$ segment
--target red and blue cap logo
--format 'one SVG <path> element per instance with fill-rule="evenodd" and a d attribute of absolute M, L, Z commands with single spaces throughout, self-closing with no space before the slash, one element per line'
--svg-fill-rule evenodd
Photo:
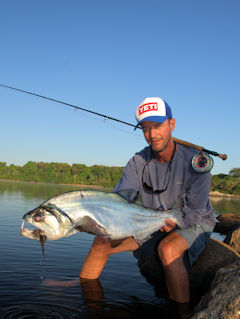
<path fill-rule="evenodd" d="M 142 102 L 137 108 L 135 112 L 135 117 L 137 121 L 137 125 L 136 127 L 145 121 L 151 121 L 160 123 L 164 122 L 167 118 L 172 118 L 172 114 L 171 109 L 167 103 L 162 99 L 158 97 L 148 97 L 150 98 L 145 98 Z"/>

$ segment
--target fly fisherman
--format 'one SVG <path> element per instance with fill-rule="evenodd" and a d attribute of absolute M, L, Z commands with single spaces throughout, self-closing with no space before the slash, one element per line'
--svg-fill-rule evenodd
<path fill-rule="evenodd" d="M 185 318 L 189 308 L 190 298 L 188 272 L 189 268 L 198 257 L 206 245 L 216 222 L 213 210 L 209 201 L 209 192 L 211 180 L 210 172 L 201 173 L 194 170 L 192 166 L 192 158 L 196 154 L 196 150 L 175 143 L 172 137 L 172 132 L 175 126 L 175 120 L 168 104 L 159 97 L 146 98 L 137 108 L 135 115 L 137 122 L 137 127 L 142 129 L 145 139 L 149 145 L 132 157 L 126 165 L 121 179 L 113 191 L 131 202 L 136 201 L 139 195 L 143 206 L 161 211 L 173 208 L 178 200 L 182 199 L 183 204 L 182 211 L 186 225 L 185 229 L 179 229 L 172 221 L 167 219 L 164 226 L 151 236 L 151 238 L 140 247 L 133 238 L 128 238 L 119 243 L 97 236 L 88 255 L 85 260 L 79 278 L 92 279 L 98 278 L 108 259 L 109 255 L 128 250 L 134 251 L 136 257 L 142 259 L 147 256 L 151 255 L 161 262 L 165 275 L 166 285 L 172 305 L 177 309 L 179 318 Z"/>

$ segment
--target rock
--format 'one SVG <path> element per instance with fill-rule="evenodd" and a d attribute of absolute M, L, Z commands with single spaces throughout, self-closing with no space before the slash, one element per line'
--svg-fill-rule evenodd
<path fill-rule="evenodd" d="M 224 267 L 217 271 L 216 275 L 211 285 L 211 289 L 209 291 L 202 299 L 195 309 L 190 319 L 220 319 L 240 319 L 240 259 L 239 259 L 229 265 Z"/>
<path fill-rule="evenodd" d="M 235 223 L 240 224 L 240 215 L 232 214 L 222 214 L 218 216 L 218 221 L 220 222 L 224 222 Z"/>
<path fill-rule="evenodd" d="M 194 308 L 197 305 L 203 296 L 207 293 L 211 286 L 211 284 L 218 270 L 239 260 L 240 255 L 234 251 L 231 247 L 215 239 L 210 239 L 210 240 L 204 250 L 196 261 L 191 268 L 189 273 L 190 285 L 191 303 Z"/>
<path fill-rule="evenodd" d="M 225 266 L 232 264 L 234 262 L 239 260 L 240 255 L 231 248 L 231 247 L 224 243 L 215 239 L 210 239 L 206 247 L 197 260 L 193 265 L 189 272 L 190 285 L 191 303 L 194 308 L 204 295 L 210 289 L 212 281 L 217 271 Z M 165 298 L 167 295 L 167 291 L 165 286 L 165 282 L 164 273 L 161 264 L 157 262 L 154 258 L 145 258 L 147 259 L 141 260 L 141 264 L 138 265 L 142 274 L 146 279 L 153 287 L 155 291 L 156 296 Z"/>
<path fill-rule="evenodd" d="M 207 245 L 197 260 L 193 265 L 189 272 L 190 284 L 191 286 L 199 288 L 206 292 L 210 287 L 212 281 L 217 271 L 223 267 L 231 264 L 234 262 L 239 260 L 240 255 L 229 246 L 221 241 L 214 239 L 210 239 Z"/>
<path fill-rule="evenodd" d="M 228 245 L 238 253 L 240 254 L 240 226 L 239 226 L 228 234 L 224 240 L 224 243 L 228 244 Z"/>
<path fill-rule="evenodd" d="M 240 227 L 240 215 L 230 214 L 223 214 L 217 217 L 218 221 L 214 229 L 215 232 L 222 234 L 226 234 L 234 229 L 235 229 L 238 227 Z"/>

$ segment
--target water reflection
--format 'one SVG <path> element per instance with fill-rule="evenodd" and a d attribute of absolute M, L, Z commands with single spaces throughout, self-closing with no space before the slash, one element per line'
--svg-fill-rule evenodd
<path fill-rule="evenodd" d="M 63 288 L 78 287 L 81 289 L 84 306 L 82 309 L 81 316 L 88 318 L 136 318 L 148 316 L 152 314 L 157 315 L 155 314 L 161 315 L 161 318 L 167 318 L 165 315 L 165 308 L 164 306 L 168 303 L 163 299 L 159 299 L 159 302 L 156 304 L 152 302 L 147 302 L 136 297 L 131 296 L 128 300 L 115 300 L 114 302 L 105 297 L 103 288 L 99 279 L 90 280 L 88 279 L 82 279 L 78 278 L 68 281 L 46 280 L 43 282 L 43 286 L 48 287 L 59 287 Z"/>
<path fill-rule="evenodd" d="M 98 311 L 103 310 L 104 306 L 104 292 L 101 284 L 99 279 L 90 280 L 77 277 L 77 278 L 72 280 L 66 281 L 61 281 L 49 279 L 44 280 L 41 284 L 45 287 L 59 287 L 66 288 L 79 286 L 80 288 L 81 286 L 82 294 L 84 302 L 88 308 L 89 309 L 93 311 Z"/>
<path fill-rule="evenodd" d="M 211 197 L 210 200 L 213 207 L 215 211 L 219 214 L 224 214 L 222 213 L 229 214 L 236 214 L 240 215 L 240 199 L 232 198 L 234 199 L 227 198 L 215 197 Z"/>
<path fill-rule="evenodd" d="M 66 319 L 79 318 L 79 310 L 71 307 L 62 306 L 51 304 L 33 303 L 25 304 L 21 304 L 11 305 L 1 309 L 0 310 L 1 319 L 33 319 L 37 318 L 48 319 Z"/>
<path fill-rule="evenodd" d="M 6 194 L 10 195 L 12 192 L 16 198 L 17 194 L 21 196 L 26 199 L 33 198 L 38 198 L 42 200 L 46 200 L 54 196 L 54 195 L 73 190 L 84 189 L 99 189 L 107 191 L 111 191 L 111 189 L 107 188 L 92 187 L 90 186 L 88 187 L 72 185 L 50 184 L 39 183 L 17 182 L 0 182 L 0 195 L 8 193 Z"/>

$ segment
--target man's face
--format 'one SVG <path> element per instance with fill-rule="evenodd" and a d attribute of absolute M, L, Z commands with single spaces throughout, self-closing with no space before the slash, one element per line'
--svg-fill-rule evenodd
<path fill-rule="evenodd" d="M 171 138 L 171 133 L 174 129 L 175 125 L 175 119 L 168 119 L 163 122 L 164 123 L 160 123 L 149 121 L 145 121 L 141 123 L 142 131 L 143 129 L 144 136 L 147 142 L 151 147 L 154 152 L 160 152 L 164 151 L 164 150 L 168 144 Z"/>

